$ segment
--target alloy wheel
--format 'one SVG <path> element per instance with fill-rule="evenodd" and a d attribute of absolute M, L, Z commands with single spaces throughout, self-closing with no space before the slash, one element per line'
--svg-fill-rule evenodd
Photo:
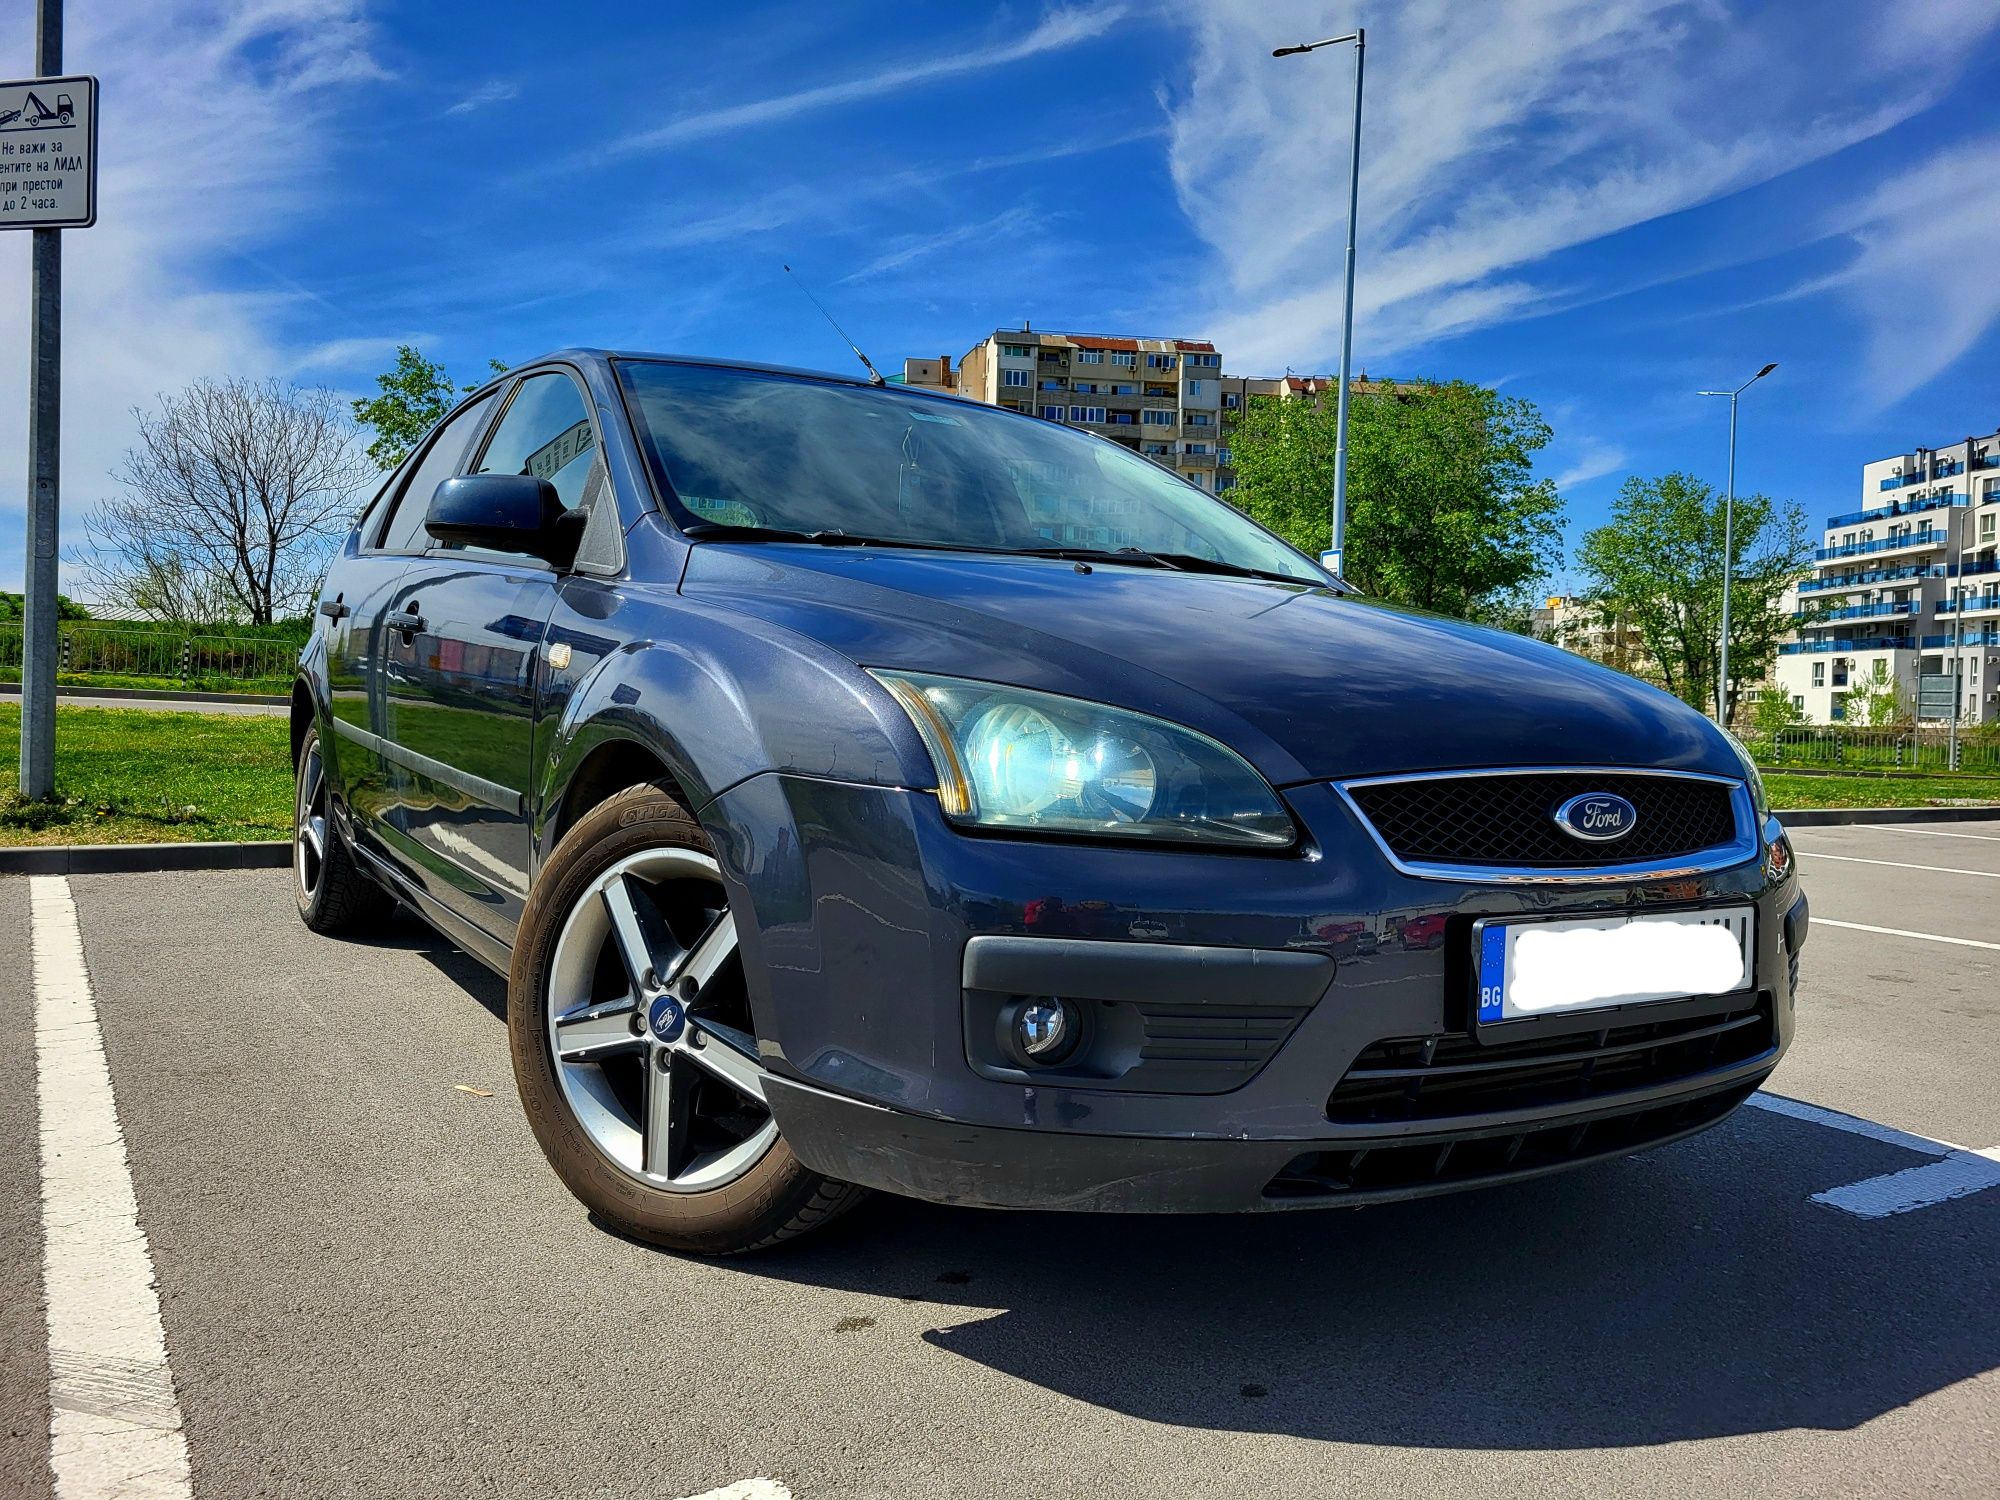
<path fill-rule="evenodd" d="M 325 867 L 328 832 L 327 784 L 319 746 L 316 742 L 308 748 L 299 770 L 294 849 L 295 873 L 302 896 L 309 905 L 316 896 Z"/>
<path fill-rule="evenodd" d="M 663 847 L 628 856 L 595 877 L 573 904 L 558 937 L 549 970 L 547 1038 L 563 1097 L 592 1144 L 620 1169 L 657 1189 L 676 1192 L 708 1191 L 738 1179 L 765 1155 L 779 1135 L 765 1103 L 764 1076 L 751 1026 L 735 925 L 714 859 L 693 849 Z"/>

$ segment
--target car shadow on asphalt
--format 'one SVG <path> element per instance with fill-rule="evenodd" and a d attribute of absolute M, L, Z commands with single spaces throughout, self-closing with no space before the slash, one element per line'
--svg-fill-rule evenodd
<path fill-rule="evenodd" d="M 2000 1364 L 2000 1190 L 1877 1221 L 1806 1201 L 1813 1192 L 1922 1163 L 1906 1150 L 1757 1110 L 1743 1110 L 1706 1136 L 1639 1157 L 1489 1191 L 1341 1212 L 1190 1218 L 991 1213 L 876 1197 L 823 1237 L 730 1264 L 743 1274 L 936 1304 L 941 1315 L 921 1336 L 937 1349 L 1042 1388 L 1156 1423 L 1415 1447 L 1544 1450 L 1629 1446 L 1795 1428 L 1848 1429 Z"/>

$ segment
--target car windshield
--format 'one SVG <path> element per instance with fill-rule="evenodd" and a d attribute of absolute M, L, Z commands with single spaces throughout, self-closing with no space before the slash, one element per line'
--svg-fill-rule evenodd
<path fill-rule="evenodd" d="M 1315 564 L 1220 500 L 1209 497 L 1135 451 L 1048 422 L 964 401 L 755 371 L 634 360 L 617 363 L 638 431 L 680 523 L 823 537 L 1010 552 L 1062 549 L 1111 554 L 1134 549 L 1133 562 L 1164 559 L 1326 585 Z"/>

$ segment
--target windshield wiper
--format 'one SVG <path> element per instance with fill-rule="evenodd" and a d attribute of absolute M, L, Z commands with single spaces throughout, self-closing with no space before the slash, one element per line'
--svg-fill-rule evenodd
<path fill-rule="evenodd" d="M 1193 554 L 1163 552 L 1148 554 L 1168 565 L 1188 571 L 1256 578 L 1310 587 L 1325 587 L 1311 579 L 1274 570 L 1263 569 Z"/>
<path fill-rule="evenodd" d="M 696 541 L 800 542 L 824 546 L 880 547 L 961 552 L 983 552 L 991 549 L 970 545 L 911 538 L 883 537 L 851 532 L 838 528 L 804 531 L 795 529 L 715 523 L 696 523 L 682 528 L 683 534 Z"/>
<path fill-rule="evenodd" d="M 1111 549 L 1052 545 L 1038 547 L 997 549 L 1009 555 L 1028 556 L 1077 561 L 1121 564 L 1179 570 L 1179 564 L 1165 556 L 1134 547 Z"/>
<path fill-rule="evenodd" d="M 1319 586 L 1311 579 L 1187 553 L 1157 551 L 1130 546 L 1111 549 L 1052 546 L 1011 550 L 1024 555 L 1153 567 L 1170 570 L 1256 578 L 1310 587 Z"/>

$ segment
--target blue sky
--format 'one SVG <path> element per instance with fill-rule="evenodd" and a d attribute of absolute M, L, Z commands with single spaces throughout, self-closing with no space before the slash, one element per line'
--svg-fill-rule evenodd
<path fill-rule="evenodd" d="M 789 260 L 885 369 L 909 354 L 958 353 L 998 325 L 1214 337 L 1232 373 L 1327 370 L 1337 353 L 1349 57 L 1337 51 L 1273 62 L 1270 47 L 1367 24 L 1370 34 L 1356 359 L 1370 373 L 1477 379 L 1538 402 L 1557 431 L 1544 463 L 1569 500 L 1572 538 L 1602 519 L 1623 476 L 1686 467 L 1721 481 L 1727 412 L 1692 393 L 1781 365 L 1746 401 L 1738 483 L 1802 501 L 1813 516 L 1852 504 L 1863 460 L 2000 426 L 2000 97 L 1973 64 L 1991 54 L 2000 11 L 1990 0 L 1880 0 L 1767 5 L 1677 0 L 1013 3 L 362 3 L 358 0 L 70 0 L 68 66 L 104 78 L 100 225 L 67 236 L 66 533 L 106 493 L 136 405 L 203 375 L 268 375 L 360 393 L 407 341 L 463 374 L 569 343 L 672 349 L 841 369 L 847 356 L 778 267 Z M 27 235 L 0 240 L 0 588 L 21 580 Z M 26 5 L 0 19 L 0 73 L 30 71 Z"/>

